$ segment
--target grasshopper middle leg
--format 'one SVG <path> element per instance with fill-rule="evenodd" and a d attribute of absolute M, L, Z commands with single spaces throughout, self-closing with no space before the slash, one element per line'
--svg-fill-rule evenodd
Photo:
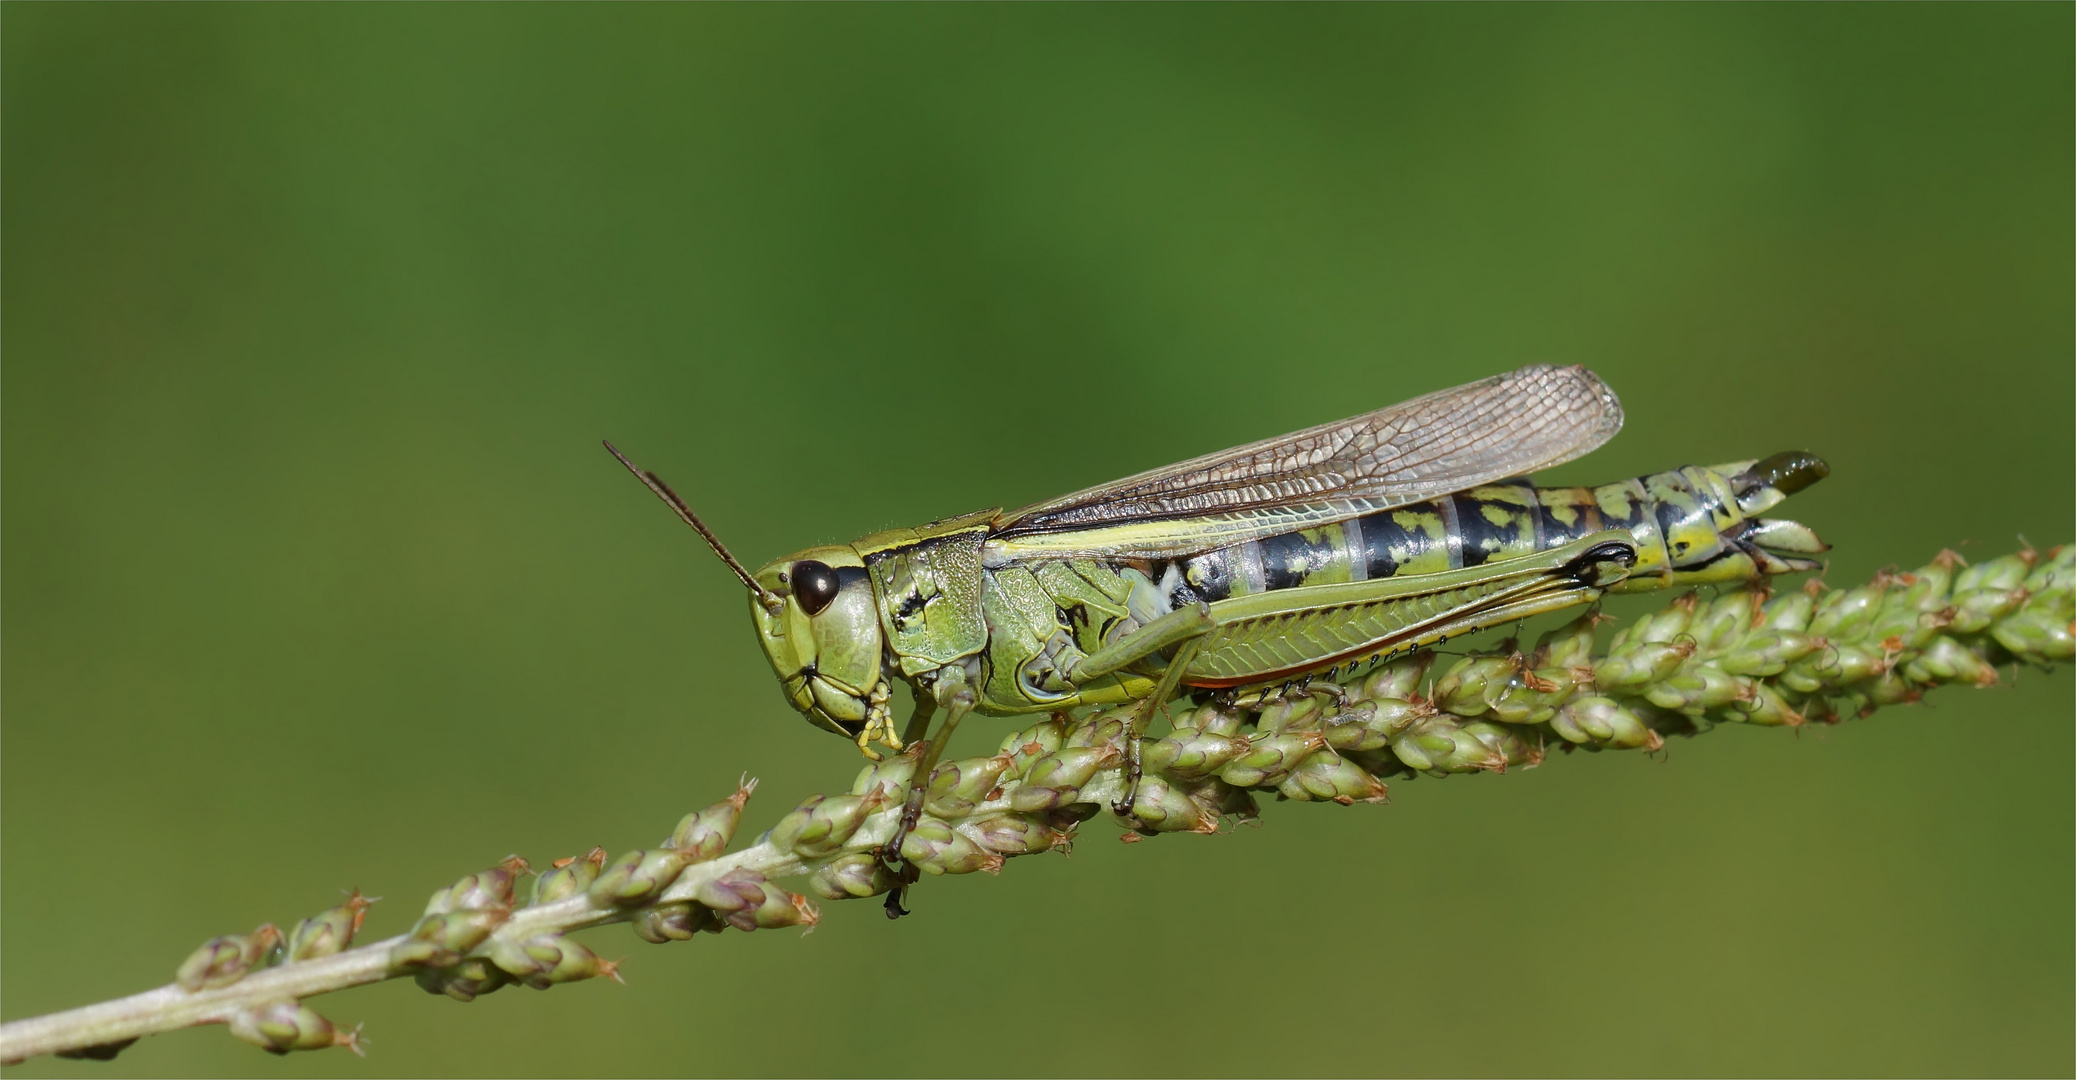
<path fill-rule="evenodd" d="M 1084 659 L 1069 672 L 1069 678 L 1078 683 L 1110 674 L 1147 659 L 1172 646 L 1177 650 L 1151 694 L 1134 704 L 1126 740 L 1127 763 L 1124 796 L 1112 806 L 1115 812 L 1129 818 L 1135 803 L 1141 775 L 1141 740 L 1156 710 L 1178 691 L 1201 638 L 1218 626 L 1207 605 L 1198 604 L 1168 613 Z"/>

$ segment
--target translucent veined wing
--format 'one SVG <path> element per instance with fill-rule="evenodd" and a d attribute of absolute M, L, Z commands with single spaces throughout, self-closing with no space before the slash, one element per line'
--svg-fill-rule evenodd
<path fill-rule="evenodd" d="M 1612 390 L 1585 368 L 1536 365 L 1384 408 L 1364 415 L 1201 457 L 1025 508 L 1000 518 L 986 547 L 987 562 L 995 565 L 1020 557 L 1177 557 L 1405 505 L 1569 461 L 1605 443 L 1622 425 L 1621 406 Z"/>

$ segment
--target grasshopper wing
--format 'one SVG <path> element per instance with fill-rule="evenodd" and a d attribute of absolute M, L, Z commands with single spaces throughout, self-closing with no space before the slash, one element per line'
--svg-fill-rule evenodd
<path fill-rule="evenodd" d="M 1613 390 L 1585 368 L 1535 365 L 1344 420 L 1209 455 L 1024 508 L 997 520 L 987 544 L 987 562 L 996 565 L 1024 557 L 1175 558 L 1406 505 L 1568 461 L 1598 447 L 1618 431 L 1624 417 Z"/>

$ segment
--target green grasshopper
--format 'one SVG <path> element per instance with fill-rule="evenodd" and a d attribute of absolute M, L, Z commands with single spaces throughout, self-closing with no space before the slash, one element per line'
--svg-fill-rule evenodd
<path fill-rule="evenodd" d="M 816 726 L 851 739 L 870 758 L 874 741 L 897 751 L 927 737 L 890 852 L 917 820 L 932 767 L 966 714 L 1012 715 L 1111 704 L 1132 705 L 1125 796 L 1114 809 L 1129 818 L 1139 776 L 1139 740 L 1156 709 L 1180 693 L 1217 694 L 1247 705 L 1297 693 L 1332 692 L 1335 672 L 1616 592 L 1739 581 L 1813 568 L 1827 545 L 1802 524 L 1757 516 L 1829 472 L 1823 460 L 1799 451 L 1711 467 L 1688 467 L 1594 488 L 1536 488 L 1522 477 L 1596 449 L 1621 427 L 1620 402 L 1602 380 L 1581 367 L 1532 366 L 1330 424 L 1227 450 L 1007 513 L 997 508 L 803 551 L 748 572 L 662 481 L 606 447 L 702 536 L 747 586 L 757 633 L 789 702 Z M 916 709 L 897 734 L 890 695 L 895 680 L 911 685 Z"/>

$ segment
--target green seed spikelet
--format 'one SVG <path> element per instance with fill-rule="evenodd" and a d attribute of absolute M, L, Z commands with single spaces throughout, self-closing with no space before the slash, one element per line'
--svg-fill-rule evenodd
<path fill-rule="evenodd" d="M 190 992 L 227 986 L 237 982 L 252 970 L 265 964 L 282 939 L 279 929 L 270 923 L 263 924 L 250 934 L 221 936 L 209 940 L 189 955 L 178 968 L 175 981 L 181 987 Z"/>
<path fill-rule="evenodd" d="M 364 896 L 356 889 L 352 891 L 346 901 L 330 909 L 300 921 L 288 936 L 285 959 L 292 962 L 332 955 L 348 947 L 361 927 L 367 910 L 374 900 Z"/>
<path fill-rule="evenodd" d="M 662 847 L 687 853 L 688 864 L 709 860 L 725 850 L 739 824 L 741 815 L 757 784 L 754 779 L 744 778 L 730 798 L 685 816 Z"/>
<path fill-rule="evenodd" d="M 586 892 L 602 871 L 609 856 L 604 847 L 595 847 L 584 856 L 559 859 L 552 864 L 551 869 L 536 878 L 533 904 L 538 905 L 556 902 Z"/>
<path fill-rule="evenodd" d="M 366 1052 L 361 1048 L 358 1029 L 349 1032 L 339 1030 L 328 1020 L 306 1006 L 294 1001 L 276 1001 L 233 1014 L 227 1023 L 233 1035 L 277 1055 L 285 1055 L 293 1051 L 344 1047 L 361 1056 Z"/>
<path fill-rule="evenodd" d="M 1129 817 L 1120 817 L 1128 761 L 1124 709 L 1050 716 L 1004 738 L 996 754 L 943 762 L 932 772 L 921 819 L 895 852 L 886 851 L 916 757 L 903 753 L 865 767 L 847 794 L 809 797 L 743 850 L 726 853 L 753 785 L 684 818 L 662 846 L 608 859 L 605 849 L 557 862 L 536 881 L 531 905 L 514 909 L 515 887 L 527 864 L 516 856 L 436 891 L 407 935 L 353 948 L 370 900 L 357 894 L 282 934 L 272 926 L 208 941 L 180 966 L 171 995 L 195 1004 L 229 999 L 203 1018 L 82 1026 L 70 1041 L 9 1042 L 0 1028 L 0 1058 L 49 1053 L 106 1060 L 140 1035 L 210 1021 L 275 1054 L 361 1043 L 276 987 L 293 974 L 298 998 L 379 978 L 410 976 L 429 992 L 464 1002 L 514 983 L 542 989 L 617 974 L 617 967 L 567 935 L 597 923 L 628 922 L 642 939 L 660 944 L 705 934 L 816 925 L 818 909 L 768 879 L 803 875 L 811 892 L 831 900 L 885 895 L 915 878 L 999 872 L 1012 857 L 1070 850 L 1083 824 L 1107 815 L 1131 842 L 1168 833 L 1215 833 L 1254 819 L 1257 796 L 1297 802 L 1386 803 L 1389 780 L 1535 767 L 1554 751 L 1654 750 L 1725 723 L 1793 727 L 1850 720 L 1946 686 L 1997 687 L 2015 665 L 2050 667 L 2076 660 L 2076 547 L 2027 550 L 1970 565 L 1948 552 L 1912 572 L 1885 572 L 1854 588 L 1830 590 L 1815 582 L 1775 597 L 1753 587 L 1684 596 L 1605 635 L 1606 616 L 1589 613 L 1544 633 L 1525 653 L 1509 641 L 1493 651 L 1446 659 L 1421 651 L 1331 680 L 1289 687 L 1281 698 L 1246 707 L 1214 700 L 1170 703 L 1168 729 L 1141 744 L 1143 775 Z M 327 984 L 307 974 L 362 963 L 366 973 Z"/>

